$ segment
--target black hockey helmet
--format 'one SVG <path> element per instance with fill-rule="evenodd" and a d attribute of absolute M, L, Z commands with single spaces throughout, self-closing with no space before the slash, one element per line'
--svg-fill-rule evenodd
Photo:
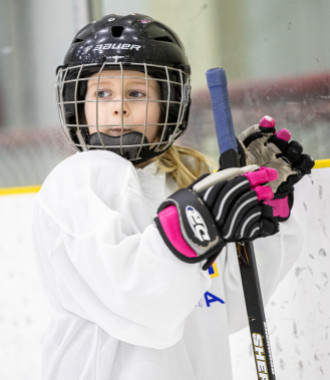
<path fill-rule="evenodd" d="M 98 149 L 106 149 L 116 152 L 136 164 L 160 154 L 170 147 L 177 138 L 183 133 L 187 126 L 190 103 L 190 67 L 182 44 L 176 34 L 165 25 L 147 16 L 139 14 L 132 14 L 125 16 L 111 14 L 87 25 L 79 31 L 73 40 L 64 60 L 64 64 L 57 69 L 57 101 L 62 127 L 69 142 L 81 150 Z M 139 71 L 145 73 L 146 83 L 148 77 L 155 77 L 161 88 L 161 102 L 162 115 L 159 124 L 161 128 L 161 136 L 159 142 L 150 144 L 143 133 L 133 132 L 123 133 L 124 120 L 121 121 L 122 135 L 117 137 L 105 135 L 98 130 L 99 126 L 96 122 L 97 133 L 90 135 L 84 115 L 84 105 L 88 79 L 92 74 L 102 78 L 107 70 L 115 70 L 123 79 L 126 70 Z M 94 107 L 99 107 L 97 98 Z M 144 129 L 149 127 L 145 121 Z"/>

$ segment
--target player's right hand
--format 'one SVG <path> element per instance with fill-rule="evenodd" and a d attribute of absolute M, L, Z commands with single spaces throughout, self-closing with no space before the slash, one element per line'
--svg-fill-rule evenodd
<path fill-rule="evenodd" d="M 189 188 L 181 189 L 174 193 L 161 204 L 157 212 L 156 224 L 166 244 L 177 257 L 185 262 L 194 263 L 210 258 L 215 259 L 227 242 L 244 242 L 275 234 L 278 230 L 278 223 L 273 217 L 272 207 L 263 203 L 272 199 L 273 195 L 271 187 L 265 184 L 277 179 L 277 173 L 275 169 L 261 167 L 257 170 L 222 181 L 209 187 L 199 194 Z M 227 170 L 223 170 L 224 176 Z"/>

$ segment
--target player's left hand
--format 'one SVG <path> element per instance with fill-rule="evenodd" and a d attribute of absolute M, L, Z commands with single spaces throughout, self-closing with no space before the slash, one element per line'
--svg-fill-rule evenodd
<path fill-rule="evenodd" d="M 239 139 L 244 146 L 247 157 L 247 163 L 251 163 L 276 169 L 278 173 L 278 179 L 270 184 L 274 193 L 274 199 L 269 201 L 276 211 L 276 215 L 279 221 L 288 220 L 293 203 L 293 199 L 294 185 L 303 178 L 304 175 L 310 174 L 314 163 L 313 159 L 307 154 L 303 153 L 303 149 L 300 143 L 294 140 L 290 141 L 291 135 L 287 129 L 282 129 L 276 132 L 275 125 L 275 120 L 269 116 L 264 116 L 259 123 L 248 128 L 240 134 Z"/>

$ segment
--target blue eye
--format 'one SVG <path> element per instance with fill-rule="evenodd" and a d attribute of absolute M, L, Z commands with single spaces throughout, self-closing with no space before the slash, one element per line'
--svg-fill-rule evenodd
<path fill-rule="evenodd" d="M 129 95 L 134 98 L 138 98 L 143 97 L 146 95 L 142 92 L 137 90 L 132 90 L 134 91 L 130 91 Z"/>
<path fill-rule="evenodd" d="M 111 92 L 106 90 L 101 90 L 97 91 L 97 97 L 101 98 L 105 98 L 111 96 Z"/>

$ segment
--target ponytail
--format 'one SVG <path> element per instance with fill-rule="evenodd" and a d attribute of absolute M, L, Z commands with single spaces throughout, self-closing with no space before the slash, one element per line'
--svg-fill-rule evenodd
<path fill-rule="evenodd" d="M 179 188 L 183 188 L 188 186 L 203 174 L 210 173 L 210 166 L 213 164 L 211 160 L 207 158 L 197 150 L 177 145 L 173 145 L 165 152 L 161 155 L 157 161 L 157 165 L 159 170 L 172 176 Z"/>

